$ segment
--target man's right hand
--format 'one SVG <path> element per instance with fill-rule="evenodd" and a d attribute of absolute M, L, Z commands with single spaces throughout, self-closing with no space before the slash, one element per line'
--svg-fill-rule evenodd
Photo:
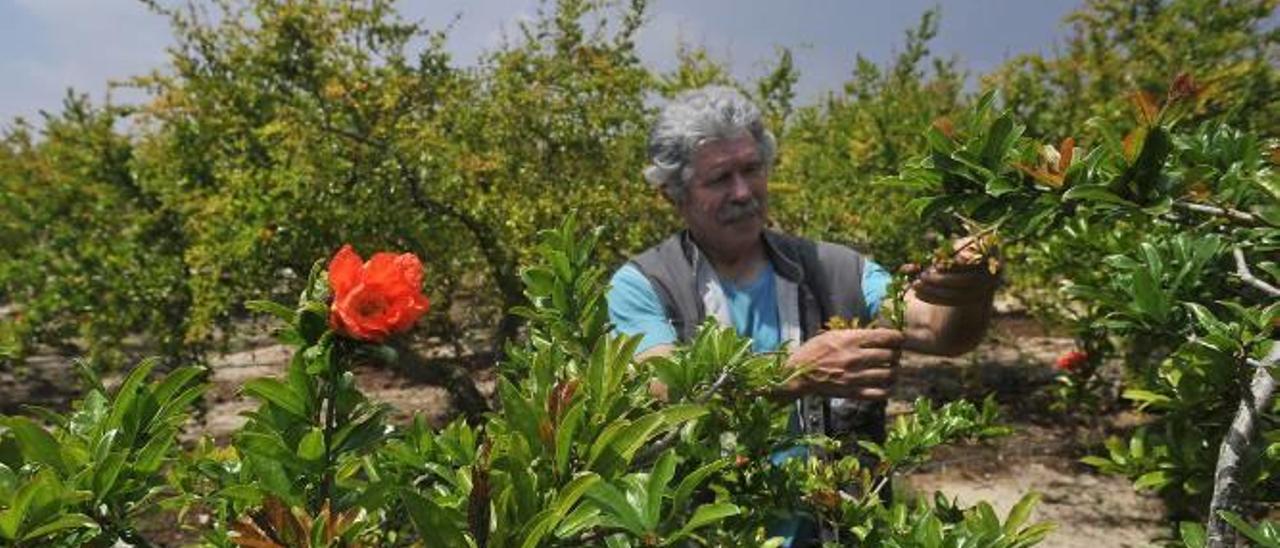
<path fill-rule="evenodd" d="M 815 395 L 866 400 L 886 400 L 896 377 L 896 368 L 905 336 L 898 329 L 864 329 L 834 330 L 823 333 L 801 344 L 790 356 L 788 364 L 793 367 L 807 367 L 808 371 L 789 382 L 784 391 L 787 396 Z"/>

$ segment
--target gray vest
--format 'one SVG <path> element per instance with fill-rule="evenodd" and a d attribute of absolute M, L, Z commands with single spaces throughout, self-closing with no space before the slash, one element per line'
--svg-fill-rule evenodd
<path fill-rule="evenodd" d="M 792 348 L 821 332 L 828 319 L 838 316 L 846 320 L 857 318 L 868 322 L 861 283 L 865 260 L 859 253 L 845 246 L 794 237 L 771 231 L 764 231 L 766 250 L 775 272 L 781 340 L 791 342 Z M 729 326 L 728 303 L 715 272 L 686 231 L 681 231 L 630 260 L 648 279 L 661 301 L 680 342 L 688 343 L 706 317 L 714 317 L 722 325 Z M 801 429 L 808 433 L 823 432 L 844 442 L 846 448 L 856 448 L 855 440 L 860 437 L 882 442 L 885 435 L 885 406 L 883 402 L 870 402 L 809 396 L 798 401 Z"/>

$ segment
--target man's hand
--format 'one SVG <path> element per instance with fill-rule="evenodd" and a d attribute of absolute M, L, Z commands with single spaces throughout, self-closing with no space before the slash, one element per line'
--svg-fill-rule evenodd
<path fill-rule="evenodd" d="M 990 320 L 993 295 L 1000 282 L 999 272 L 1001 264 L 994 246 L 966 238 L 955 242 L 956 255 L 947 264 L 931 266 L 915 280 L 906 296 L 906 325 L 904 329 L 907 336 L 904 349 L 911 351 L 944 356 L 955 356 L 971 350 L 981 342 Z"/>
<path fill-rule="evenodd" d="M 788 396 L 816 395 L 868 400 L 885 400 L 896 377 L 896 367 L 904 337 L 900 331 L 889 329 L 851 329 L 825 332 L 801 344 L 791 355 L 787 363 L 793 367 L 807 367 L 808 371 L 790 382 L 783 393 Z"/>
<path fill-rule="evenodd" d="M 929 267 L 916 279 L 911 288 L 916 298 L 932 305 L 958 307 L 989 304 L 999 283 L 1000 262 L 997 250 L 971 238 L 963 238 L 955 242 L 954 246 L 957 251 L 950 264 L 946 268 Z"/>

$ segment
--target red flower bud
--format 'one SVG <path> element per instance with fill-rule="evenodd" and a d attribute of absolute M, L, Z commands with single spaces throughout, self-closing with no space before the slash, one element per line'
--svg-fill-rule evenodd
<path fill-rule="evenodd" d="M 1087 353 L 1077 350 L 1071 350 L 1058 357 L 1054 365 L 1055 369 L 1070 373 L 1078 372 L 1083 365 L 1086 364 L 1089 358 Z"/>

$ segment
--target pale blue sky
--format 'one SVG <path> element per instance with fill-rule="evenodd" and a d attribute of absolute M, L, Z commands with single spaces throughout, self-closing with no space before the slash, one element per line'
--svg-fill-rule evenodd
<path fill-rule="evenodd" d="M 944 55 L 958 55 L 963 66 L 979 74 L 1024 51 L 1049 53 L 1069 31 L 1061 20 L 1083 0 L 768 0 L 652 0 L 648 23 L 638 39 L 643 60 L 662 69 L 673 65 L 677 41 L 704 45 L 718 58 L 728 60 L 736 76 L 750 78 L 761 74 L 779 46 L 792 47 L 801 77 L 798 88 L 802 102 L 839 88 L 850 74 L 856 52 L 883 64 L 902 44 L 904 30 L 915 25 L 921 12 L 932 6 L 942 4 L 941 28 L 933 50 Z M 0 126 L 15 116 L 34 118 L 40 109 L 57 109 L 68 86 L 89 94 L 97 102 L 105 100 L 108 81 L 141 73 L 165 64 L 165 47 L 170 43 L 167 22 L 133 0 L 0 0 L 0 72 L 6 80 L 0 88 Z M 460 14 L 448 43 L 458 62 L 473 62 L 480 52 L 498 45 L 504 30 L 513 31 L 515 21 L 532 16 L 539 5 L 539 0 L 401 0 L 401 13 L 424 20 L 429 27 L 440 28 Z M 117 103 L 137 98 L 116 92 Z"/>

